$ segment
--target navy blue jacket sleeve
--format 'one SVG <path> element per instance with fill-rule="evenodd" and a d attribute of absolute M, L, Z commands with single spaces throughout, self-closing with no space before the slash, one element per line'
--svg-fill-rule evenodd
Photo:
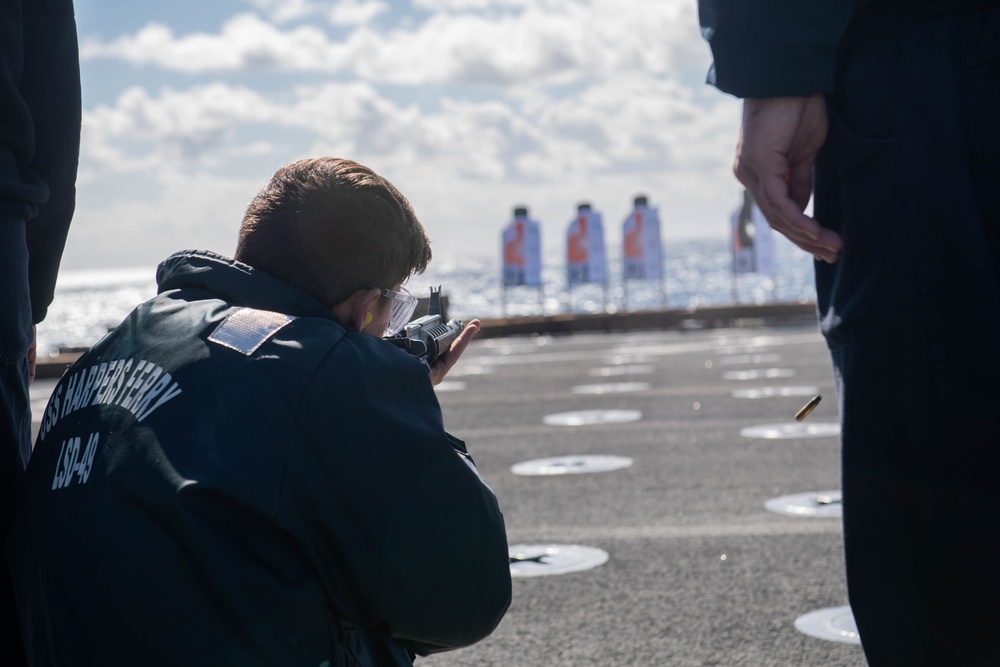
<path fill-rule="evenodd" d="M 0 5 L 0 217 L 22 219 L 36 212 L 38 206 L 48 199 L 48 189 L 41 179 L 27 169 L 34 152 L 34 132 L 30 110 L 20 91 L 24 68 L 24 21 L 21 0 L 4 0 Z"/>
<path fill-rule="evenodd" d="M 715 60 L 707 81 L 724 92 L 740 97 L 806 96 L 833 91 L 838 47 L 850 23 L 856 3 L 849 0 L 699 0 L 699 16 L 703 35 L 710 45 Z"/>
<path fill-rule="evenodd" d="M 27 242 L 29 254 L 29 281 L 33 322 L 41 322 L 53 297 L 56 278 L 68 230 L 75 208 L 75 185 L 80 148 L 81 94 L 77 33 L 72 0 L 3 0 L 0 4 L 0 218 L 27 220 Z"/>

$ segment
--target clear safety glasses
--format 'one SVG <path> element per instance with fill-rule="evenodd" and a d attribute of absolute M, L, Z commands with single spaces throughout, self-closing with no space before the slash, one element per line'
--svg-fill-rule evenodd
<path fill-rule="evenodd" d="M 383 336 L 392 336 L 400 332 L 410 321 L 418 303 L 418 298 L 401 287 L 400 291 L 395 291 L 388 289 L 381 289 L 381 295 L 390 299 L 390 306 L 389 322 Z"/>

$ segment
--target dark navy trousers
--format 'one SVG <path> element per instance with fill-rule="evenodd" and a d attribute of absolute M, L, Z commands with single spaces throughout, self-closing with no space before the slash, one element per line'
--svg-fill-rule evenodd
<path fill-rule="evenodd" d="M 828 98 L 831 132 L 816 165 L 815 218 L 842 235 L 844 248 L 837 264 L 816 263 L 819 316 L 833 359 L 842 419 L 842 479 L 845 552 L 849 598 L 870 666 L 949 667 L 1000 665 L 1000 419 L 1000 10 L 987 10 L 909 23 L 857 39 L 845 47 L 835 93 Z"/>
<path fill-rule="evenodd" d="M 30 453 L 31 420 L 29 402 L 27 353 L 33 337 L 28 280 L 28 255 L 25 220 L 0 217 L 0 497 L 0 540 L 5 541 L 13 523 L 16 501 L 16 491 L 23 473 L 23 462 Z M 5 619 L 3 627 L 3 648 L 0 652 L 11 665 L 24 664 L 17 623 Z M 10 619 L 13 608 L 13 596 L 5 549 L 0 548 L 0 605 L 6 619 Z"/>

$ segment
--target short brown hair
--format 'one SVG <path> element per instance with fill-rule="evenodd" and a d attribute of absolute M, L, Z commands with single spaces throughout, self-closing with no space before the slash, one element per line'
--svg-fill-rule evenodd
<path fill-rule="evenodd" d="M 235 258 L 306 292 L 332 309 L 359 289 L 366 287 L 390 288 L 425 269 L 431 257 L 430 243 L 425 231 L 407 200 L 392 184 L 369 168 L 348 159 L 324 157 L 297 161 L 279 169 L 248 206 L 241 226 Z"/>

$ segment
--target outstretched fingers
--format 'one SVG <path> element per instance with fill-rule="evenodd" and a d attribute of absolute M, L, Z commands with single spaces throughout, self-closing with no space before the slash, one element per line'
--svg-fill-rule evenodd
<path fill-rule="evenodd" d="M 432 384 L 436 385 L 443 381 L 446 375 L 455 364 L 469 344 L 481 329 L 481 320 L 475 319 L 467 323 L 461 333 L 456 337 L 448 351 L 440 355 L 431 367 L 430 374 Z"/>

